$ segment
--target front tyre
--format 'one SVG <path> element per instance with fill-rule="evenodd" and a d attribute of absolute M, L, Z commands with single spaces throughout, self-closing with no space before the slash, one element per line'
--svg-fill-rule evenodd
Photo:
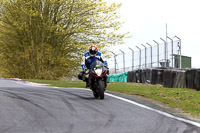
<path fill-rule="evenodd" d="M 105 84 L 103 80 L 99 80 L 98 83 L 98 88 L 100 99 L 104 99 L 104 96 Z"/>
<path fill-rule="evenodd" d="M 98 92 L 93 92 L 94 97 L 96 98 L 100 97 L 99 96 Z"/>

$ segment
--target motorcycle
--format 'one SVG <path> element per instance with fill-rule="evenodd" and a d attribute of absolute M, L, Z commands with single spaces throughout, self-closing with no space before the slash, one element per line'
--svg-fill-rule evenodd
<path fill-rule="evenodd" d="M 94 97 L 97 98 L 104 99 L 104 93 L 107 86 L 107 74 L 108 68 L 106 68 L 102 62 L 97 60 L 90 65 L 90 69 L 86 71 L 86 78 L 88 78 L 89 82 L 89 86 L 90 88 L 93 92 Z"/>

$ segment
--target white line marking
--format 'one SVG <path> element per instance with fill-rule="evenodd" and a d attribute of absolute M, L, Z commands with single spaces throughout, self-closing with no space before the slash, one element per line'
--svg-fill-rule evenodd
<path fill-rule="evenodd" d="M 45 87 L 45 86 L 37 85 L 33 84 L 28 84 L 17 81 L 12 81 L 18 84 L 27 86 L 38 87 Z M 47 85 L 46 88 L 47 87 L 48 87 Z"/>
<path fill-rule="evenodd" d="M 200 127 L 200 123 L 195 122 L 193 121 L 178 117 L 172 115 L 165 112 L 163 112 L 159 110 L 154 109 L 149 107 L 135 102 L 121 97 L 116 96 L 111 94 L 105 93 L 107 95 L 114 98 L 127 102 L 138 106 L 152 111 L 156 112 L 160 114 L 174 119 L 187 123 L 194 125 L 198 127 Z"/>
<path fill-rule="evenodd" d="M 60 88 L 58 87 L 52 87 L 55 88 Z"/>

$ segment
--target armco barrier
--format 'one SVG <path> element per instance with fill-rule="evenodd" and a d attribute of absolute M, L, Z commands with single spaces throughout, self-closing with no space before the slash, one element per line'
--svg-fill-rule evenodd
<path fill-rule="evenodd" d="M 146 80 L 147 83 L 156 84 L 163 84 L 163 75 L 164 69 L 160 69 L 154 68 L 156 69 L 147 69 L 146 75 L 146 79 L 147 81 Z"/>
<path fill-rule="evenodd" d="M 131 82 L 144 83 L 159 84 L 163 84 L 164 87 L 173 88 L 192 88 L 198 90 L 200 90 L 200 69 L 181 69 L 183 70 L 177 69 L 154 68 L 152 69 L 140 69 L 123 73 L 109 75 L 108 77 L 108 81 L 111 82 Z"/>
<path fill-rule="evenodd" d="M 141 81 L 142 83 L 146 83 L 147 81 L 147 76 L 146 78 L 147 72 L 147 71 L 148 70 L 144 69 L 142 70 L 141 71 Z"/>
<path fill-rule="evenodd" d="M 152 69 L 147 69 L 146 72 L 146 83 L 151 83 L 152 77 Z"/>
<path fill-rule="evenodd" d="M 180 71 L 176 71 L 175 78 L 174 79 L 173 88 L 186 88 L 186 74 L 185 70 L 178 70 Z"/>
<path fill-rule="evenodd" d="M 158 84 L 162 84 L 163 82 L 163 75 L 164 69 L 139 69 L 140 70 L 129 71 L 128 74 L 127 78 L 127 82 L 138 82 L 145 83 Z"/>
<path fill-rule="evenodd" d="M 144 83 L 151 83 L 152 77 L 152 69 L 142 69 L 141 72 L 141 82 Z"/>
<path fill-rule="evenodd" d="M 157 84 L 158 76 L 158 70 L 156 69 L 152 69 L 151 72 L 151 76 L 150 83 L 153 84 Z"/>
<path fill-rule="evenodd" d="M 158 69 L 157 74 L 157 82 L 155 83 L 159 84 L 163 84 L 163 77 L 164 69 Z"/>
<path fill-rule="evenodd" d="M 131 71 L 129 71 L 127 77 L 127 82 L 133 82 L 133 72 Z"/>
<path fill-rule="evenodd" d="M 200 91 L 200 69 L 197 69 L 195 75 L 195 86 L 196 88 L 195 89 L 199 91 Z"/>
<path fill-rule="evenodd" d="M 168 87 L 171 88 L 170 83 L 171 85 L 171 70 L 165 70 L 163 74 L 163 85 L 164 87 Z"/>
<path fill-rule="evenodd" d="M 136 70 L 132 71 L 129 71 L 128 73 L 127 80 L 128 78 L 127 82 L 137 82 L 137 75 Z"/>
<path fill-rule="evenodd" d="M 175 70 L 167 69 L 165 71 L 164 69 L 163 78 L 163 85 L 164 87 L 173 88 L 174 80 L 174 79 L 176 75 L 176 71 Z"/>
<path fill-rule="evenodd" d="M 133 75 L 132 80 L 132 82 L 135 82 L 136 84 L 137 80 L 137 75 L 136 70 L 134 71 L 132 71 L 132 77 Z"/>
<path fill-rule="evenodd" d="M 194 88 L 196 88 L 195 83 L 195 77 L 196 69 L 190 69 L 186 71 L 186 88 L 196 89 Z"/>
<path fill-rule="evenodd" d="M 140 69 L 139 68 L 136 72 L 137 83 L 142 83 L 142 70 Z"/>
<path fill-rule="evenodd" d="M 173 88 L 174 84 L 175 81 L 176 83 L 176 80 L 175 78 L 177 74 L 177 70 L 172 70 L 171 73 L 171 77 L 170 88 Z M 180 78 L 178 78 L 179 81 L 177 81 L 178 83 L 180 80 L 181 76 Z"/>

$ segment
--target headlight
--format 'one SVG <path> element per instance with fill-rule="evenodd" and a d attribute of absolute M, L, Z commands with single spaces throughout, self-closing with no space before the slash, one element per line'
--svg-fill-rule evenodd
<path fill-rule="evenodd" d="M 102 69 L 98 69 L 94 70 L 97 75 L 100 76 L 102 73 Z"/>

